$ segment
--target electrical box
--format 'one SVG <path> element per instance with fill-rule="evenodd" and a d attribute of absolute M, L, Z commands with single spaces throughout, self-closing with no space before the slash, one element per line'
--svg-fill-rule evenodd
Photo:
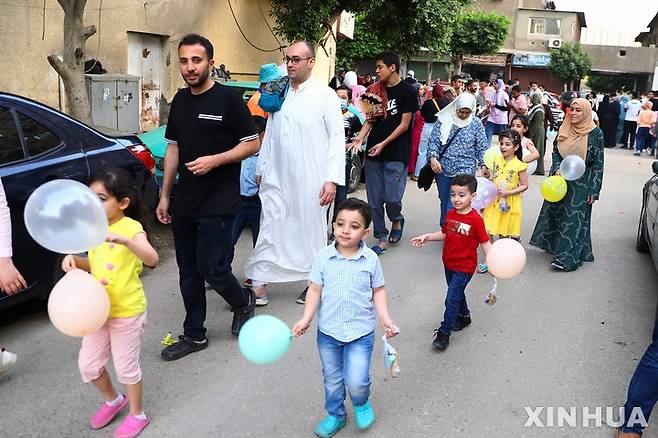
<path fill-rule="evenodd" d="M 85 74 L 88 97 L 90 101 L 93 125 L 131 134 L 139 133 L 139 105 L 140 89 L 139 85 L 140 77 L 136 76 L 120 74 Z"/>

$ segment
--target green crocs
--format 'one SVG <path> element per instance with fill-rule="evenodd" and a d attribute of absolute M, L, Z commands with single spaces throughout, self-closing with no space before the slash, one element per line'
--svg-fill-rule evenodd
<path fill-rule="evenodd" d="M 329 415 L 317 425 L 314 432 L 318 436 L 322 438 L 328 438 L 334 435 L 342 428 L 346 425 L 346 419 L 344 418 L 340 419 L 332 415 Z"/>
<path fill-rule="evenodd" d="M 368 400 L 366 403 L 360 406 L 354 406 L 354 410 L 355 420 L 356 425 L 360 430 L 364 430 L 370 427 L 374 423 L 375 419 L 375 414 L 373 408 Z"/>

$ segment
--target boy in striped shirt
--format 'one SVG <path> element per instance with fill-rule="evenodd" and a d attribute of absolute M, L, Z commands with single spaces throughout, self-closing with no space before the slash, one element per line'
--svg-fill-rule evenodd
<path fill-rule="evenodd" d="M 321 250 L 311 270 L 303 317 L 293 327 L 293 334 L 298 337 L 305 333 L 317 310 L 318 314 L 317 342 L 323 369 L 327 417 L 316 426 L 315 433 L 322 438 L 331 437 L 346 424 L 346 413 L 344 404 L 346 386 L 354 407 L 355 423 L 360 430 L 366 429 L 375 421 L 375 414 L 369 402 L 370 388 L 369 369 L 375 337 L 376 316 L 388 337 L 394 336 L 400 331 L 390 317 L 382 270 L 378 256 L 365 245 L 364 239 L 369 235 L 372 213 L 368 204 L 355 198 L 349 198 L 338 207 L 333 224 L 335 242 Z"/>

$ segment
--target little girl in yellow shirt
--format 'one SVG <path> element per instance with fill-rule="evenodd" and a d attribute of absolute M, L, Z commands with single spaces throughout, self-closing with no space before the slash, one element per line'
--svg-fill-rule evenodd
<path fill-rule="evenodd" d="M 87 258 L 68 254 L 62 262 L 62 269 L 66 272 L 75 269 L 87 270 L 104 285 L 110 300 L 110 313 L 107 322 L 96 332 L 84 337 L 79 354 L 79 367 L 83 381 L 93 383 L 105 401 L 91 419 L 90 424 L 93 429 L 100 429 L 106 426 L 129 404 L 129 413 L 114 432 L 114 438 L 136 437 L 151 421 L 142 410 L 142 373 L 139 363 L 141 339 L 146 321 L 146 299 L 140 277 L 144 264 L 153 267 L 159 262 L 158 255 L 149 242 L 142 226 L 138 221 L 140 209 L 132 177 L 126 170 L 114 168 L 104 171 L 92 179 L 90 187 L 99 197 L 106 212 L 109 224 L 106 242 L 98 247 L 89 250 Z M 116 392 L 105 367 L 112 354 L 118 381 L 127 386 L 127 396 Z"/>
<path fill-rule="evenodd" d="M 487 231 L 492 237 L 508 237 L 519 240 L 521 232 L 522 206 L 522 200 L 521 193 L 528 189 L 527 164 L 522 161 L 522 155 L 521 138 L 518 132 L 511 130 L 507 130 L 499 134 L 500 148 L 502 155 L 496 158 L 492 171 L 494 184 L 499 188 L 498 196 L 493 204 L 483 210 L 483 217 Z"/>

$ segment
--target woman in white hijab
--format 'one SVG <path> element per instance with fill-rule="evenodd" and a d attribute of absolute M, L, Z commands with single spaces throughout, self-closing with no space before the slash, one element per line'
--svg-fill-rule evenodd
<path fill-rule="evenodd" d="M 441 205 L 441 214 L 440 225 L 444 224 L 446 212 L 452 207 L 450 200 L 450 184 L 453 177 L 459 174 L 466 174 L 475 175 L 477 169 L 483 166 L 483 155 L 488 146 L 484 127 L 479 118 L 475 117 L 476 103 L 475 97 L 470 93 L 464 93 L 438 113 L 436 122 L 430 136 L 428 147 L 428 159 L 433 171 L 437 174 L 436 179 Z"/>

